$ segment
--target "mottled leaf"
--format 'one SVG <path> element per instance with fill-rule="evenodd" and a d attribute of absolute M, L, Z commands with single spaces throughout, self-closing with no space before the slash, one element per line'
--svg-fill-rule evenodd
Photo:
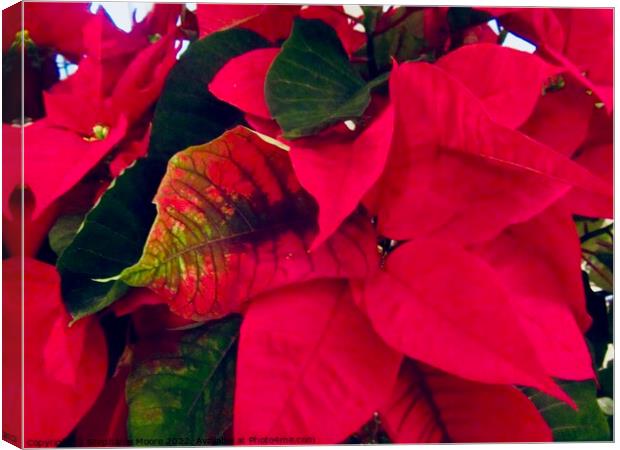
<path fill-rule="evenodd" d="M 214 34 L 191 45 L 170 72 L 156 108 L 147 158 L 139 161 L 120 175 L 87 216 L 83 226 L 57 263 L 62 279 L 63 298 L 69 311 L 76 319 L 96 312 L 110 304 L 125 293 L 126 285 L 119 281 L 100 282 L 92 280 L 108 278 L 137 262 L 156 214 L 152 199 L 165 172 L 167 160 L 179 150 L 214 138 L 242 120 L 242 114 L 233 107 L 217 100 L 205 89 L 208 83 L 222 66 L 230 59 L 248 51 L 267 45 L 266 41 L 254 33 L 246 30 L 230 30 Z"/>
<path fill-rule="evenodd" d="M 128 436 L 137 445 L 183 446 L 210 445 L 222 442 L 224 435 L 232 425 L 232 416 L 238 332 L 240 321 L 238 317 L 232 317 L 184 334 L 177 343 L 173 344 L 174 350 L 163 352 L 144 352 L 140 355 L 127 381 L 126 396 L 129 409 L 128 420 Z M 161 348 L 161 343 L 153 343 L 155 348 Z"/>
<path fill-rule="evenodd" d="M 118 278 L 131 286 L 148 286 L 168 301 L 173 311 L 186 318 L 200 320 L 216 318 L 239 310 L 244 301 L 262 292 L 287 284 L 319 277 L 364 276 L 372 265 L 376 252 L 370 222 L 359 215 L 348 220 L 336 235 L 317 251 L 308 253 L 309 244 L 316 234 L 316 203 L 301 187 L 294 174 L 287 152 L 276 141 L 239 126 L 206 144 L 188 148 L 172 158 L 155 198 L 158 214 L 139 262 L 123 271 Z"/>
<path fill-rule="evenodd" d="M 596 388 L 593 381 L 587 381 L 577 382 L 565 381 L 559 383 L 563 390 L 576 402 L 578 410 L 573 409 L 567 404 L 538 391 L 529 388 L 524 391 L 536 406 L 551 428 L 553 433 L 554 441 L 610 441 L 610 431 L 606 420 L 597 402 L 596 393 Z"/>
<path fill-rule="evenodd" d="M 334 29 L 320 20 L 296 18 L 291 35 L 282 46 L 282 50 L 273 63 L 267 75 L 265 86 L 266 100 L 272 117 L 274 117 L 284 132 L 285 137 L 296 138 L 312 134 L 336 122 L 359 117 L 370 103 L 370 91 L 364 80 L 358 75 L 350 64 L 346 53 Z"/>

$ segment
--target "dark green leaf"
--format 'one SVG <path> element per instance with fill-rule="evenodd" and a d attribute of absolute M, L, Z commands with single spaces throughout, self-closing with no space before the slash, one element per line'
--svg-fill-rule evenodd
<path fill-rule="evenodd" d="M 373 39 L 375 61 L 379 71 L 382 72 L 390 69 L 393 57 L 400 62 L 416 59 L 420 57 L 425 46 L 424 33 L 424 11 L 414 8 L 400 7 L 393 13 L 388 16 L 383 16 L 381 29 Z M 367 51 L 367 46 L 363 46 L 356 54 L 356 56 L 365 56 Z M 364 67 L 360 68 L 362 74 L 366 75 L 366 71 Z"/>
<path fill-rule="evenodd" d="M 383 13 L 383 6 L 378 6 L 366 5 L 361 7 L 363 14 L 363 18 L 362 22 L 367 33 L 372 33 L 376 26 L 377 22 Z"/>
<path fill-rule="evenodd" d="M 254 49 L 268 47 L 270 43 L 254 32 L 242 29 L 232 29 L 210 35 L 199 41 L 192 43 L 168 76 L 160 99 L 156 107 L 149 150 L 149 157 L 168 161 L 172 155 L 190 146 L 205 143 L 217 137 L 224 131 L 242 122 L 243 114 L 235 108 L 218 100 L 208 92 L 208 84 L 228 60 Z"/>
<path fill-rule="evenodd" d="M 73 240 L 78 231 L 78 230 L 84 219 L 84 214 L 75 214 L 71 215 L 61 216 L 56 222 L 50 230 L 48 237 L 51 249 L 55 252 L 58 257 L 64 250 Z"/>
<path fill-rule="evenodd" d="M 64 251 L 56 264 L 62 279 L 61 284 L 64 302 L 72 316 L 77 319 L 96 312 L 110 304 L 125 292 L 126 287 L 121 281 L 99 282 L 93 280 L 111 277 L 137 261 L 142 253 L 142 248 L 155 215 L 155 206 L 150 202 L 165 171 L 165 164 L 155 160 L 142 159 L 119 176 L 105 193 L 97 204 L 87 215 L 82 227 L 68 247 Z"/>
<path fill-rule="evenodd" d="M 447 14 L 447 20 L 451 30 L 453 31 L 461 31 L 474 26 L 480 25 L 487 22 L 493 18 L 489 13 L 469 7 L 449 7 Z"/>
<path fill-rule="evenodd" d="M 370 89 L 349 63 L 348 57 L 335 31 L 321 20 L 296 18 L 291 35 L 284 43 L 281 51 L 274 61 L 267 75 L 265 87 L 266 100 L 270 111 L 284 132 L 286 138 L 296 138 L 313 134 L 330 125 L 342 121 L 359 117 L 367 107 L 370 101 Z"/>
<path fill-rule="evenodd" d="M 156 212 L 152 200 L 165 171 L 168 159 L 177 152 L 189 146 L 209 141 L 244 119 L 239 111 L 213 97 L 207 90 L 208 83 L 224 64 L 230 59 L 251 50 L 267 46 L 268 42 L 254 32 L 237 28 L 210 35 L 202 40 L 192 43 L 169 74 L 155 112 L 148 156 L 121 174 L 86 217 L 84 225 L 59 259 L 57 265 L 62 278 L 63 299 L 70 313 L 76 319 L 92 314 L 106 307 L 125 293 L 127 286 L 120 281 L 95 281 L 110 278 L 138 261 Z"/>
<path fill-rule="evenodd" d="M 605 417 L 598 404 L 596 394 L 596 388 L 593 381 L 574 382 L 564 381 L 559 383 L 562 388 L 577 404 L 578 410 L 574 409 L 562 401 L 530 388 L 524 389 L 524 391 L 542 414 L 552 430 L 555 441 L 610 441 L 610 431 Z"/>
<path fill-rule="evenodd" d="M 236 347 L 240 321 L 238 317 L 231 317 L 185 334 L 177 345 L 176 352 L 149 356 L 137 362 L 128 379 L 126 391 L 129 411 L 128 418 L 129 439 L 140 445 L 140 440 L 155 440 L 157 445 L 211 445 L 222 442 L 224 434 L 232 425 L 233 403 L 236 357 Z"/>
<path fill-rule="evenodd" d="M 598 374 L 600 387 L 599 390 L 599 395 L 614 398 L 613 391 L 613 370 L 614 363 L 612 359 L 604 369 L 599 370 Z"/>

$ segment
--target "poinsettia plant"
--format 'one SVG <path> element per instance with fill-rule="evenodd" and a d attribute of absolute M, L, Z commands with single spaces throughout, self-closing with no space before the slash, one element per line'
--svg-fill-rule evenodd
<path fill-rule="evenodd" d="M 102 8 L 92 12 L 88 3 L 24 3 L 24 28 L 3 27 L 3 74 L 5 86 L 24 86 L 24 105 L 3 104 L 3 238 L 4 318 L 24 317 L 24 346 L 6 354 L 8 363 L 24 358 L 24 441 L 26 446 L 76 446 L 469 442 L 537 442 L 555 440 L 610 440 L 613 407 L 611 346 L 613 283 L 613 78 L 612 9 L 560 9 L 282 5 L 158 4 L 128 32 L 117 28 Z M 5 402 L 18 401 L 22 372 L 13 364 L 5 382 Z M 18 414 L 9 419 L 5 410 L 5 439 L 18 429 Z M 19 330 L 5 322 L 5 343 L 19 341 Z M 75 64 L 73 73 L 59 77 L 58 60 Z M 533 47 L 528 52 L 505 45 L 509 37 Z M 22 137 L 24 177 L 18 172 Z"/>

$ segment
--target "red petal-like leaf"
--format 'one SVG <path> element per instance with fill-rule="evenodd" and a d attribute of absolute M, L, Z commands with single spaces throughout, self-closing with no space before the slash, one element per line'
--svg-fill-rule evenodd
<path fill-rule="evenodd" d="M 198 4 L 196 11 L 201 38 L 215 32 L 239 26 L 257 32 L 269 40 L 274 41 L 288 37 L 290 32 L 294 16 L 298 13 L 300 7 L 295 5 L 234 5 Z"/>
<path fill-rule="evenodd" d="M 275 120 L 270 120 L 266 119 L 250 114 L 246 114 L 245 119 L 249 126 L 254 130 L 265 135 L 275 138 L 278 138 L 282 133 L 281 129 Z"/>
<path fill-rule="evenodd" d="M 608 182 L 610 186 L 613 185 L 613 148 L 614 122 L 613 115 L 609 115 L 603 109 L 595 109 L 590 120 L 590 125 L 587 139 L 574 155 L 575 161 Z M 613 218 L 613 198 L 603 198 L 578 190 L 574 189 L 564 197 L 563 201 L 573 214 L 589 217 L 600 218 Z"/>
<path fill-rule="evenodd" d="M 126 128 L 126 122 L 123 118 L 117 123 L 112 125 L 106 137 L 100 140 L 89 136 L 81 136 L 71 131 L 52 126 L 44 119 L 24 128 L 24 181 L 35 196 L 35 210 L 33 214 L 33 219 L 37 218 L 46 208 L 80 181 L 120 140 L 124 136 Z"/>
<path fill-rule="evenodd" d="M 22 256 L 3 259 L 2 266 L 2 365 L 2 418 L 3 438 L 17 446 L 23 445 L 23 431 L 22 427 L 23 409 L 23 353 L 22 334 L 23 328 L 22 324 L 23 310 L 22 298 L 23 274 L 21 267 Z M 6 234 L 6 227 L 2 232 Z M 3 241 L 7 238 L 3 235 Z"/>
<path fill-rule="evenodd" d="M 63 128 L 88 137 L 92 132 L 92 128 L 97 124 L 108 124 L 114 122 L 116 115 L 116 111 L 112 111 L 105 102 L 111 88 L 104 86 L 104 76 L 101 65 L 93 59 L 85 58 L 80 64 L 76 73 L 64 80 L 56 84 L 48 91 L 43 93 L 46 113 L 45 121 L 55 127 Z"/>
<path fill-rule="evenodd" d="M 127 422 L 128 410 L 125 393 L 126 383 L 130 368 L 129 362 L 121 360 L 114 375 L 108 380 L 94 405 L 77 426 L 75 432 L 75 445 L 81 447 L 112 447 L 129 446 L 127 431 Z"/>
<path fill-rule="evenodd" d="M 316 233 L 316 204 L 299 184 L 292 169 L 288 154 L 277 141 L 257 134 L 244 127 L 236 127 L 210 143 L 186 149 L 172 158 L 155 198 L 158 215 L 148 237 L 142 257 L 138 263 L 122 272 L 121 279 L 133 286 L 148 286 L 168 301 L 172 311 L 186 318 L 198 320 L 221 317 L 240 308 L 243 302 L 258 294 L 283 285 L 311 279 L 329 277 L 364 277 L 377 260 L 375 236 L 368 219 L 360 215 L 349 219 L 331 239 L 315 252 L 308 252 L 309 245 Z"/>
<path fill-rule="evenodd" d="M 589 193 L 577 190 L 571 190 L 562 200 L 565 205 L 575 214 L 587 217 L 600 218 L 613 218 L 613 198 L 603 198 L 599 196 L 590 195 Z M 582 151 L 575 159 L 575 161 L 594 172 L 599 174 L 610 183 L 610 186 L 613 185 L 613 144 L 605 144 L 589 146 Z"/>
<path fill-rule="evenodd" d="M 150 138 L 150 132 L 146 132 L 142 138 L 135 140 L 124 140 L 121 144 L 117 154 L 111 162 L 110 160 L 109 167 L 110 175 L 114 178 L 120 175 L 120 173 L 138 159 L 146 155 Z"/>
<path fill-rule="evenodd" d="M 133 25 L 130 34 L 136 37 L 144 37 L 148 38 L 154 35 L 158 34 L 162 36 L 172 32 L 176 29 L 176 24 L 183 9 L 184 5 L 177 3 L 168 4 L 164 3 L 155 3 L 152 9 L 143 20 Z M 135 11 L 134 13 L 134 22 L 135 20 Z"/>
<path fill-rule="evenodd" d="M 263 13 L 266 7 L 265 5 L 213 5 L 201 4 L 197 6 L 196 12 L 201 36 L 205 36 L 214 32 L 219 31 L 238 26 Z"/>
<path fill-rule="evenodd" d="M 118 318 L 119 317 L 132 314 L 143 306 L 158 305 L 165 303 L 165 300 L 150 290 L 145 288 L 131 289 L 129 293 L 111 305 L 110 308 Z"/>
<path fill-rule="evenodd" d="M 581 274 L 581 246 L 575 225 L 569 212 L 558 206 L 553 206 L 530 221 L 509 227 L 497 238 L 473 250 L 495 270 L 494 279 L 501 283 L 509 293 L 516 314 L 514 320 L 518 321 L 535 347 L 546 373 L 558 378 L 568 380 L 581 380 L 594 378 L 591 359 L 583 334 L 590 326 L 591 320 L 587 312 Z"/>
<path fill-rule="evenodd" d="M 561 153 L 571 156 L 579 146 L 583 143 L 587 136 L 590 120 L 594 111 L 595 99 L 587 94 L 573 77 L 564 77 L 564 87 L 557 90 L 550 89 L 540 96 L 533 113 L 520 129 L 524 133 L 542 143 L 547 145 Z"/>
<path fill-rule="evenodd" d="M 22 147 L 21 143 L 22 137 L 22 127 L 2 124 L 2 163 L 3 167 L 2 182 L 2 215 L 9 219 L 13 218 L 10 205 L 10 198 L 15 188 L 21 186 L 21 177 Z"/>
<path fill-rule="evenodd" d="M 272 119 L 265 100 L 264 86 L 267 73 L 271 64 L 279 52 L 280 48 L 265 48 L 251 51 L 228 61 L 217 74 L 209 85 L 209 89 L 213 95 L 223 101 L 231 104 L 245 112 L 266 119 Z"/>
<path fill-rule="evenodd" d="M 28 258 L 24 262 L 25 267 L 24 278 L 25 293 L 24 298 L 24 329 L 25 399 L 25 432 L 26 442 L 39 439 L 51 443 L 65 438 L 95 401 L 104 383 L 107 367 L 107 352 L 105 338 L 96 318 L 89 318 L 69 326 L 70 316 L 65 310 L 60 295 L 60 279 L 53 266 Z M 15 258 L 3 262 L 3 278 L 5 283 L 13 284 L 13 292 L 19 292 L 21 260 Z M 9 299 L 14 303 L 6 305 L 11 310 L 19 307 L 20 295 L 14 295 Z"/>
<path fill-rule="evenodd" d="M 30 256 L 34 257 L 38 252 L 44 240 L 46 240 L 50 229 L 56 220 L 61 208 L 59 204 L 55 203 L 46 208 L 35 220 L 32 216 L 34 208 L 34 203 L 33 198 L 29 190 L 24 191 L 24 201 L 22 205 L 21 200 L 21 191 L 15 190 L 16 194 L 12 196 L 8 206 L 11 216 L 4 214 L 2 218 L 3 232 L 3 244 L 9 256 Z M 9 150 L 3 147 L 3 153 Z M 22 236 L 25 236 L 22 248 Z M 20 172 L 19 167 L 16 172 Z"/>
<path fill-rule="evenodd" d="M 485 11 L 501 19 L 501 25 L 528 41 L 535 43 L 536 45 L 543 44 L 549 47 L 561 49 L 563 46 L 566 38 L 563 26 L 556 15 L 553 9 L 549 8 L 477 8 Z"/>
<path fill-rule="evenodd" d="M 526 385 L 536 387 L 563 399 L 569 399 L 544 371 L 526 331 L 516 319 L 518 312 L 513 306 L 509 294 L 490 266 L 456 245 L 441 240 L 416 240 L 402 245 L 389 255 L 384 269 L 366 281 L 362 290 L 356 289 L 360 301 L 380 336 L 390 345 L 410 357 L 464 378 L 487 383 Z"/>
<path fill-rule="evenodd" d="M 176 53 L 174 35 L 170 34 L 163 37 L 137 54 L 135 58 L 119 78 L 111 95 L 111 104 L 113 109 L 122 113 L 130 123 L 139 119 L 155 102 L 159 96 L 168 73 L 177 60 Z"/>
<path fill-rule="evenodd" d="M 83 30 L 83 40 L 87 57 L 99 61 L 107 61 L 105 70 L 115 72 L 124 70 L 125 66 L 121 64 L 111 64 L 111 62 L 118 58 L 124 59 L 124 63 L 127 64 L 132 60 L 132 55 L 145 47 L 149 44 L 148 36 L 142 36 L 142 39 L 136 39 L 136 33 L 126 33 L 115 25 L 110 19 L 104 9 L 100 7 L 85 26 Z"/>
<path fill-rule="evenodd" d="M 429 234 L 466 242 L 479 242 L 491 238 L 508 225 L 526 220 L 539 213 L 573 187 L 609 198 L 612 194 L 610 186 L 566 157 L 518 132 L 495 123 L 488 117 L 481 103 L 462 84 L 438 67 L 424 63 L 409 63 L 396 69 L 391 81 L 391 91 L 395 105 L 396 120 L 394 146 L 380 185 L 379 233 L 394 239 L 406 239 Z"/>
<path fill-rule="evenodd" d="M 83 29 L 92 16 L 89 10 L 90 2 L 75 2 L 64 4 L 60 4 L 52 2 L 23 2 L 24 11 L 23 18 L 24 30 L 28 30 L 29 36 L 38 47 L 50 47 L 70 60 L 78 61 L 84 52 L 84 46 L 81 37 Z M 3 52 L 7 51 L 16 38 L 16 34 L 21 30 L 21 10 L 22 4 L 16 7 L 9 8 L 4 12 L 10 12 L 13 18 L 3 22 Z"/>
<path fill-rule="evenodd" d="M 605 105 L 607 111 L 613 110 L 613 11 L 610 7 L 597 9 L 579 8 L 551 9 L 547 8 L 486 8 L 487 11 L 499 17 L 502 26 L 533 43 L 537 46 L 538 52 L 557 64 L 561 65 L 585 87 L 592 90 Z"/>
<path fill-rule="evenodd" d="M 352 302 L 347 283 L 336 281 L 318 281 L 289 287 L 259 297 L 249 307 L 241 327 L 235 397 L 234 427 L 235 441 L 250 444 L 306 444 L 339 443 L 362 426 L 377 409 L 387 401 L 394 385 L 402 357 L 396 352 L 387 347 L 373 331 L 368 321 Z M 272 440 L 277 438 L 294 439 L 289 442 Z"/>
<path fill-rule="evenodd" d="M 562 70 L 549 64 L 537 56 L 509 48 L 491 44 L 476 44 L 464 46 L 439 59 L 436 64 L 459 80 L 481 100 L 489 116 L 495 121 L 510 128 L 516 128 L 525 122 L 534 109 L 546 80 Z"/>
<path fill-rule="evenodd" d="M 598 96 L 605 105 L 608 111 L 613 110 L 613 8 L 570 8 L 562 9 L 558 8 L 553 10 L 564 28 L 566 38 L 563 54 L 573 65 L 566 64 L 567 68 Z"/>
<path fill-rule="evenodd" d="M 499 37 L 493 30 L 488 23 L 484 23 L 470 28 L 464 31 L 463 42 L 464 45 L 481 43 L 494 44 L 498 44 Z"/>
<path fill-rule="evenodd" d="M 408 360 L 403 365 L 391 401 L 382 412 L 382 423 L 391 439 L 398 443 L 426 443 L 443 442 L 466 443 L 489 442 L 546 442 L 552 440 L 551 431 L 536 408 L 523 393 L 513 386 L 484 384 L 468 381 L 437 370 L 425 365 Z"/>
<path fill-rule="evenodd" d="M 355 139 L 346 138 L 340 141 L 336 139 L 309 139 L 291 144 L 291 160 L 300 183 L 317 201 L 319 208 L 318 222 L 320 231 L 313 244 L 313 248 L 317 247 L 333 234 L 340 225 L 357 207 L 362 198 L 381 176 L 387 159 L 392 139 L 394 116 L 393 107 L 388 107 Z"/>

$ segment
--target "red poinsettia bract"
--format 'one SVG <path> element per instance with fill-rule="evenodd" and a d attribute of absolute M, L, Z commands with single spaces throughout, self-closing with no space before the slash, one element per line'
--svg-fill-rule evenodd
<path fill-rule="evenodd" d="M 479 8 L 487 19 L 455 33 L 446 8 L 412 8 L 395 20 L 398 9 L 385 12 L 373 33 L 361 33 L 356 24 L 372 25 L 336 6 L 201 4 L 195 13 L 200 39 L 238 27 L 259 34 L 269 47 L 250 50 L 224 62 L 202 91 L 235 108 L 240 120 L 213 140 L 179 151 L 170 160 L 153 199 L 157 212 L 139 260 L 97 283 L 112 283 L 129 291 L 107 309 L 115 321 L 128 323 L 114 370 L 106 377 L 109 352 L 97 314 L 72 322 L 61 299 L 59 273 L 49 264 L 33 259 L 50 226 L 76 194 L 92 208 L 103 190 L 133 162 L 148 153 L 154 107 L 176 58 L 187 10 L 174 5 L 159 5 L 127 34 L 117 29 L 102 12 L 71 14 L 71 21 L 80 22 L 80 45 L 51 29 L 48 37 L 34 20 L 33 44 L 49 47 L 79 63 L 77 72 L 43 92 L 45 116 L 23 127 L 5 124 L 6 163 L 17 167 L 19 138 L 24 134 L 24 179 L 4 177 L 3 222 L 17 236 L 17 193 L 26 188 L 25 226 L 33 243 L 25 248 L 26 439 L 62 440 L 74 430 L 77 443 L 88 445 L 124 444 L 131 433 L 133 389 L 147 385 L 132 378 L 138 351 L 173 361 L 170 367 L 158 361 L 157 374 L 190 375 L 180 390 L 205 389 L 215 371 L 197 387 L 193 378 L 202 361 L 193 354 L 191 367 L 163 351 L 188 351 L 179 335 L 188 330 L 201 330 L 235 313 L 243 316 L 238 334 L 228 345 L 236 351 L 231 425 L 222 432 L 242 444 L 340 443 L 356 432 L 375 415 L 393 442 L 539 442 L 553 439 L 549 425 L 521 388 L 533 388 L 575 407 L 575 400 L 559 386 L 558 380 L 590 380 L 596 377 L 584 335 L 593 322 L 587 311 L 581 271 L 581 247 L 573 216 L 613 217 L 611 36 L 608 11 Z M 382 67 L 358 68 L 367 104 L 351 121 L 323 121 L 308 135 L 294 139 L 268 99 L 266 81 L 297 23 L 311 18 L 331 27 L 341 44 L 330 64 L 367 62 L 370 47 L 391 48 L 382 39 L 416 13 L 419 20 L 406 33 L 425 32 L 425 39 L 403 43 L 423 53 L 407 59 L 392 51 Z M 533 55 L 503 46 L 487 23 L 489 17 L 537 46 Z M 3 275 L 16 280 L 9 288 L 18 291 L 20 262 L 12 257 L 3 266 Z M 227 358 L 215 337 L 208 361 Z M 213 398 L 199 390 L 190 409 Z M 151 414 L 166 427 L 164 412 L 149 404 Z M 19 240 L 7 246 L 14 257 L 21 254 Z M 178 335 L 158 347 L 159 338 L 171 331 Z"/>

